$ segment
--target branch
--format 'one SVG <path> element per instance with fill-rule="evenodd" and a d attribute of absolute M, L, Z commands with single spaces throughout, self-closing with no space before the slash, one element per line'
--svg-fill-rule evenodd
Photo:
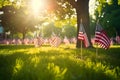
<path fill-rule="evenodd" d="M 68 2 L 74 7 L 72 8 L 76 8 L 76 1 L 74 0 L 65 0 Z"/>

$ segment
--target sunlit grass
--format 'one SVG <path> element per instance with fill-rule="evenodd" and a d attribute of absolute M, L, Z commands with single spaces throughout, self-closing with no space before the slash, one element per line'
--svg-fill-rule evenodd
<path fill-rule="evenodd" d="M 99 48 L 98 53 L 99 51 L 97 58 L 95 53 L 96 49 L 95 48 L 91 48 L 89 49 L 83 48 L 83 57 L 81 60 L 80 49 L 76 49 L 74 44 L 69 44 L 71 45 L 61 45 L 57 48 L 51 47 L 48 45 L 44 45 L 40 47 L 34 47 L 34 45 L 0 45 L 0 80 L 119 80 L 120 78 L 120 58 L 119 60 L 120 55 L 119 52 L 120 54 L 119 46 L 116 45 L 112 47 L 108 50 L 106 50 Z"/>
<path fill-rule="evenodd" d="M 22 67 L 24 63 L 21 59 L 16 59 L 15 65 L 13 69 L 13 75 L 17 74 L 22 68 Z"/>
<path fill-rule="evenodd" d="M 112 45 L 111 48 L 120 48 L 120 45 Z"/>

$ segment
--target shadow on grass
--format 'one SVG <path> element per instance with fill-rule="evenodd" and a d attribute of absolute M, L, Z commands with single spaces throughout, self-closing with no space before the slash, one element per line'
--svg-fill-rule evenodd
<path fill-rule="evenodd" d="M 34 47 L 34 45 L 4 45 L 0 44 L 0 50 L 6 49 L 11 50 L 24 49 L 25 49 L 28 48 L 26 49 Z"/>
<path fill-rule="evenodd" d="M 105 66 L 100 63 L 94 63 L 90 60 L 82 61 L 84 60 L 77 59 L 73 57 L 75 56 L 71 53 L 77 53 L 73 51 L 75 50 L 66 49 L 68 50 L 59 51 L 59 49 L 53 50 L 43 51 L 39 51 L 39 53 L 30 54 L 26 54 L 26 51 L 20 52 L 14 52 L 13 54 L 5 55 L 0 55 L 0 80 L 118 80 L 118 79 L 112 71 L 107 68 L 106 69 L 103 67 Z M 104 73 L 108 71 L 110 72 L 106 73 Z M 8 49 L 10 49 L 9 47 Z"/>
<path fill-rule="evenodd" d="M 99 49 L 98 54 L 98 56 L 100 57 L 96 58 L 102 62 L 105 62 L 109 64 L 110 66 L 111 64 L 113 68 L 114 67 L 119 66 L 120 68 L 120 48 L 119 47 L 117 48 L 118 47 L 113 48 L 115 47 L 108 49 L 109 50 Z"/>
<path fill-rule="evenodd" d="M 104 63 L 105 61 L 105 64 L 112 65 L 114 67 L 118 66 L 119 68 L 120 66 L 120 47 L 111 47 L 111 48 L 107 50 L 101 49 L 103 48 L 98 48 L 97 55 L 96 57 L 96 48 L 83 48 L 82 51 L 82 56 L 84 60 L 88 59 L 89 57 L 92 61 L 96 62 L 96 61 Z M 74 54 L 75 54 L 77 58 L 81 58 L 81 49 L 73 49 L 75 50 L 71 50 L 75 52 Z"/>

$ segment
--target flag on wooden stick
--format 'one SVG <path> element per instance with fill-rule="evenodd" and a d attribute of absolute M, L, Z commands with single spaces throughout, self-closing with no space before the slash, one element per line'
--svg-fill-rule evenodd
<path fill-rule="evenodd" d="M 85 46 L 85 47 L 89 47 L 90 45 L 89 40 L 88 42 L 88 38 L 83 25 L 82 22 L 81 22 L 79 30 L 78 39 L 83 41 Z"/>
<path fill-rule="evenodd" d="M 50 45 L 54 47 L 58 47 L 61 43 L 61 39 L 57 36 L 55 36 L 51 38 L 50 41 Z"/>
<path fill-rule="evenodd" d="M 100 24 L 98 24 L 96 25 L 95 38 L 95 43 L 97 43 L 99 45 L 101 45 L 99 46 L 105 49 L 108 49 L 110 45 L 110 40 L 106 33 L 103 29 Z"/>
<path fill-rule="evenodd" d="M 63 40 L 63 41 L 66 45 L 70 44 L 70 43 L 69 39 L 65 36 Z"/>

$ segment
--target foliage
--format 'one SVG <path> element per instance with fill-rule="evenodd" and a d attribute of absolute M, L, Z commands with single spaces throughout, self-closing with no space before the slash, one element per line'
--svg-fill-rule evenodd
<path fill-rule="evenodd" d="M 3 10 L 4 14 L 2 14 L 2 20 L 1 18 L 2 22 L 3 23 L 1 23 L 4 28 L 5 32 L 10 31 L 11 33 L 15 33 L 15 27 L 13 18 L 15 14 L 15 8 L 12 6 L 6 6 L 2 8 L 2 12 Z"/>
<path fill-rule="evenodd" d="M 35 29 L 35 27 L 34 27 L 37 23 L 36 24 L 34 16 L 29 13 L 25 13 L 25 8 L 22 8 L 22 7 L 18 9 L 15 9 L 12 5 L 10 6 L 6 6 L 2 7 L 2 12 L 3 10 L 4 14 L 2 14 L 2 23 L 1 23 L 3 26 L 5 30 L 5 32 L 11 31 L 10 32 L 12 35 L 18 33 L 19 32 L 23 34 L 23 38 L 25 38 L 26 33 L 29 31 L 34 31 Z"/>
<path fill-rule="evenodd" d="M 18 32 L 22 33 L 23 34 L 23 38 L 25 38 L 27 32 L 31 31 L 35 31 L 35 26 L 37 23 L 34 17 L 31 13 L 26 13 L 26 12 L 25 8 L 19 8 L 18 10 L 17 8 L 16 14 L 14 18 L 14 23 L 16 27 L 15 31 L 16 30 Z M 31 20 L 31 18 L 32 18 L 32 19 Z M 24 21 L 23 22 L 23 20 L 24 20 Z"/>
<path fill-rule="evenodd" d="M 75 27 L 70 25 L 71 24 L 65 25 L 62 26 L 64 27 L 59 27 L 59 25 L 57 26 L 56 27 L 55 23 L 50 23 L 52 24 L 48 24 L 44 26 L 42 26 L 43 28 L 43 31 L 41 30 L 40 29 L 41 33 L 40 31 L 41 35 L 43 32 L 45 38 L 46 37 L 51 37 L 51 36 L 53 33 L 57 35 L 62 37 L 63 39 L 66 35 L 66 37 L 71 38 L 75 37 L 76 35 L 76 28 Z M 59 23 L 60 23 L 60 22 L 59 21 Z M 41 29 L 42 29 L 42 28 L 41 28 Z"/>
<path fill-rule="evenodd" d="M 99 55 L 97 58 L 95 55 L 95 49 L 83 49 L 83 59 L 80 59 L 80 51 L 79 49 L 75 49 L 75 46 L 71 45 L 66 45 L 68 46 L 62 45 L 58 48 L 53 48 L 48 45 L 45 45 L 41 47 L 37 48 L 36 48 L 32 45 L 0 45 L 0 79 L 3 80 L 89 80 L 119 80 L 120 78 L 120 60 L 119 58 L 120 56 L 119 46 L 115 47 L 111 47 L 108 51 L 104 51 L 103 49 L 99 49 Z"/>
<path fill-rule="evenodd" d="M 70 19 L 74 14 L 77 15 L 77 34 L 78 34 L 80 22 L 80 19 L 84 20 L 83 21 L 84 26 L 85 24 L 85 29 L 89 39 L 88 39 L 91 44 L 90 39 L 90 33 L 89 29 L 90 31 L 89 27 L 90 29 L 89 24 L 89 8 L 88 6 L 89 0 L 76 0 L 78 1 L 74 0 L 44 0 L 46 4 L 45 4 L 43 8 L 44 8 L 44 9 L 37 11 L 39 12 L 43 12 L 43 13 L 46 12 L 48 14 L 55 14 L 55 16 L 57 20 Z M 32 6 L 31 8 L 31 3 L 33 3 L 28 0 L 20 0 L 20 3 L 19 7 L 17 4 L 19 1 L 17 0 L 15 0 L 12 2 L 4 0 L 2 2 L 1 0 L 1 5 L 2 7 L 8 5 L 8 4 L 14 6 L 18 9 L 22 7 L 23 8 L 27 10 L 28 9 L 29 11 L 33 11 Z M 29 23 L 27 23 L 23 22 L 21 23 L 25 25 L 20 28 L 25 30 L 22 31 L 23 34 L 23 38 L 24 38 L 26 31 L 27 33 L 28 26 L 31 26 L 27 24 Z M 21 18 L 22 17 L 23 21 L 25 19 L 27 22 L 29 22 L 29 20 L 26 20 L 28 17 L 29 16 L 27 15 L 21 15 L 21 17 L 20 16 L 18 13 L 20 20 Z M 77 47 L 80 47 L 80 41 L 77 40 Z M 41 13 L 39 13 L 39 14 L 40 15 Z M 21 13 L 23 14 L 25 13 Z M 27 16 L 27 17 L 26 19 L 26 16 Z M 32 18 L 33 20 L 33 17 Z M 30 22 L 31 24 L 31 21 Z M 21 31 L 20 29 L 19 30 Z"/>
<path fill-rule="evenodd" d="M 57 8 L 59 9 L 55 9 L 55 13 L 57 14 L 58 19 L 66 19 L 71 17 L 75 12 L 75 11 L 72 6 L 71 4 L 70 6 L 70 3 L 66 1 L 55 0 L 58 1 L 58 7 Z"/>
<path fill-rule="evenodd" d="M 17 34 L 13 34 L 13 39 L 22 39 L 23 37 L 24 36 L 20 33 L 15 33 Z"/>
<path fill-rule="evenodd" d="M 53 24 L 55 23 L 51 23 L 45 26 L 43 26 L 43 31 L 44 37 L 51 37 L 53 33 L 57 35 L 60 35 L 61 33 L 61 28 L 59 27 L 57 27 Z"/>
<path fill-rule="evenodd" d="M 95 18 L 94 20 L 91 14 L 90 19 L 90 32 L 92 36 L 96 34 L 95 33 L 96 22 Z"/>
<path fill-rule="evenodd" d="M 119 8 L 120 10 L 120 6 L 118 2 L 120 1 L 118 0 L 111 0 L 107 2 L 106 0 L 102 0 L 104 1 L 99 1 L 98 0 L 99 4 L 97 4 L 96 15 L 97 16 L 96 19 L 99 19 L 100 22 L 105 29 L 106 29 L 110 36 L 115 36 L 116 35 L 116 31 L 119 36 L 120 34 L 120 30 L 119 25 L 120 27 L 119 22 L 120 18 L 119 14 L 120 12 Z M 112 33 L 111 31 L 112 29 Z"/>
<path fill-rule="evenodd" d="M 63 26 L 62 30 L 63 28 L 62 32 L 62 36 L 65 37 L 65 36 L 69 38 L 72 38 L 76 36 L 76 28 L 75 27 L 70 25 L 70 24 L 64 26 Z"/>

